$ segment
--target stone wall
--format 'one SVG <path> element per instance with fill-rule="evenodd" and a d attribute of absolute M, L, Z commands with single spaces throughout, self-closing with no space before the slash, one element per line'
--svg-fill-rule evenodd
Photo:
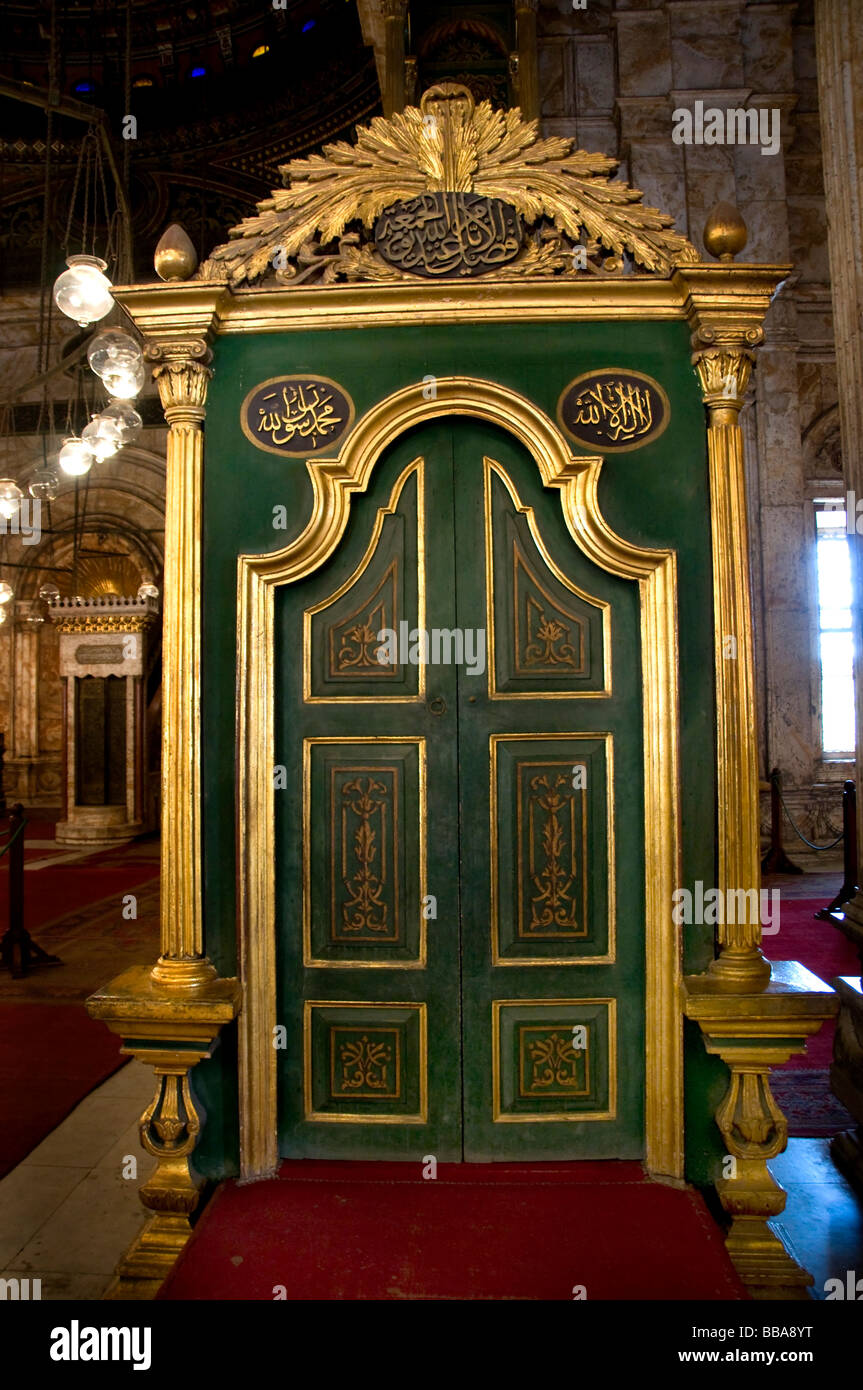
<path fill-rule="evenodd" d="M 792 263 L 795 270 L 768 315 L 766 338 L 742 421 L 747 443 L 760 755 L 764 778 L 775 765 L 782 770 L 787 800 L 803 832 L 818 842 L 832 838 L 831 826 L 841 826 L 841 782 L 854 774 L 853 763 L 825 762 L 821 757 L 813 499 L 844 494 L 821 153 L 812 3 L 748 3 L 744 0 L 588 0 L 583 10 L 568 0 L 539 0 L 538 37 L 543 130 L 620 159 L 622 175 L 643 191 L 647 202 L 675 216 L 676 224 L 703 252 L 703 226 L 712 207 L 721 199 L 738 205 L 747 223 L 750 238 L 741 259 Z M 673 143 L 673 111 L 694 108 L 698 100 L 707 108 L 755 108 L 778 112 L 780 140 L 776 154 L 762 154 L 759 145 Z M 819 856 L 806 852 L 786 823 L 786 847 L 808 867 L 835 867 L 840 852 Z"/>

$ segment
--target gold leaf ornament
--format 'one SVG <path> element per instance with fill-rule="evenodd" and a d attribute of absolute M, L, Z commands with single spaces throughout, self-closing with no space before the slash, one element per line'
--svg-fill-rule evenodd
<path fill-rule="evenodd" d="M 526 122 L 518 108 L 496 111 L 486 99 L 477 105 L 468 88 L 456 83 L 443 83 L 426 90 L 419 104 L 357 128 L 355 144 L 341 141 L 325 146 L 322 154 L 292 161 L 278 170 L 288 185 L 258 204 L 258 213 L 230 231 L 230 241 L 216 248 L 197 274 L 203 279 L 227 277 L 235 287 L 270 274 L 279 257 L 288 262 L 315 241 L 322 249 L 341 237 L 351 223 L 360 222 L 369 232 L 384 209 L 423 193 L 471 192 L 511 204 L 530 227 L 544 219 L 574 242 L 595 243 L 618 258 L 626 252 L 647 271 L 667 276 L 675 265 L 699 261 L 695 247 L 673 228 L 673 218 L 641 203 L 642 193 L 610 177 L 618 165 L 606 156 L 573 149 L 568 137 L 539 138 L 537 121 Z M 293 266 L 282 279 L 292 280 Z"/>

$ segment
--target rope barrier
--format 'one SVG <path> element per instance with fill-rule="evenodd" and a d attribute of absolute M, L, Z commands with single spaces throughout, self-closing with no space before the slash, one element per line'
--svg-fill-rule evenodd
<path fill-rule="evenodd" d="M 23 820 L 13 834 L 7 832 L 10 836 L 6 843 L 0 851 L 0 859 L 6 853 L 14 842 L 23 832 L 25 828 L 29 823 L 27 820 Z"/>
<path fill-rule="evenodd" d="M 795 823 L 785 802 L 781 787 L 777 786 L 778 794 L 784 811 L 793 829 L 801 841 L 814 851 L 819 852 L 830 850 L 842 841 L 844 837 L 844 830 L 830 843 L 823 845 L 817 845 L 807 839 L 799 829 Z"/>

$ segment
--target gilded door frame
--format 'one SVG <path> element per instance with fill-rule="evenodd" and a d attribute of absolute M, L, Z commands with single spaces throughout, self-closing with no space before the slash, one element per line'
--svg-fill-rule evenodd
<path fill-rule="evenodd" d="M 646 1166 L 653 1175 L 680 1178 L 683 1170 L 683 1067 L 680 944 L 669 919 L 672 894 L 679 881 L 677 580 L 675 551 L 637 547 L 615 534 L 599 512 L 597 489 L 603 458 L 575 456 L 557 425 L 530 400 L 492 381 L 456 376 L 438 378 L 435 400 L 425 400 L 421 383 L 398 390 L 373 406 L 356 424 L 336 458 L 307 460 L 314 495 L 310 520 L 298 538 L 280 551 L 238 558 L 237 738 L 238 742 L 238 935 L 245 1004 L 239 1021 L 240 1169 L 245 1180 L 271 1175 L 278 1166 L 277 1053 L 271 1042 L 277 1020 L 274 767 L 275 761 L 274 613 L 276 589 L 311 574 L 333 554 L 347 526 L 352 493 L 365 491 L 380 454 L 407 429 L 443 416 L 470 416 L 500 426 L 521 442 L 537 464 L 544 487 L 559 489 L 563 516 L 574 542 L 593 561 L 611 574 L 639 582 L 643 704 L 644 821 L 654 832 L 645 836 L 645 1128 Z"/>

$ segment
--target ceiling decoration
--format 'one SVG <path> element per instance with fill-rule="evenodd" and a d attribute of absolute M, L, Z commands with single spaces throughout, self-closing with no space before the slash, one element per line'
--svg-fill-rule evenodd
<path fill-rule="evenodd" d="M 348 132 L 381 109 L 373 52 L 365 46 L 354 5 L 342 0 L 289 0 L 279 9 L 258 0 L 189 0 L 181 5 L 157 0 L 94 0 L 84 3 L 57 5 L 59 68 L 56 87 L 67 102 L 104 111 L 119 152 L 131 155 L 130 202 L 133 208 L 137 277 L 151 274 L 152 246 L 170 221 L 192 219 L 187 229 L 203 259 L 229 219 L 239 220 L 278 180 L 278 166 Z M 38 227 L 42 218 L 42 172 L 46 155 L 44 111 L 18 100 L 2 82 L 48 91 L 48 34 L 41 8 L 9 2 L 2 9 L 4 43 L 0 61 L 0 190 L 4 227 L 0 232 L 0 276 L 4 284 L 33 285 L 39 278 Z M 54 117 L 51 145 L 54 195 L 49 213 L 54 242 L 61 240 L 80 141 L 81 124 L 61 112 Z M 119 134 L 127 112 L 137 119 L 136 139 L 126 143 Z M 125 21 L 130 16 L 129 102 L 124 77 Z"/>
<path fill-rule="evenodd" d="M 291 162 L 280 171 L 287 184 L 258 205 L 258 214 L 242 221 L 199 269 L 198 278 L 228 278 L 235 287 L 268 278 L 287 285 L 338 280 L 381 280 L 475 274 L 532 275 L 621 274 L 632 267 L 667 276 L 676 264 L 699 261 L 698 251 L 673 228 L 673 218 L 641 204 L 642 193 L 610 177 L 618 165 L 606 156 L 573 149 L 569 138 L 540 138 L 537 123 L 525 121 L 517 107 L 500 113 L 487 101 L 476 104 L 470 91 L 461 84 L 443 83 L 424 92 L 420 105 L 356 129 L 356 142 L 326 145 L 323 154 Z"/>
<path fill-rule="evenodd" d="M 87 556 L 78 559 L 76 592 L 85 598 L 134 596 L 137 592 L 143 576 L 131 559 L 125 555 L 105 555 L 101 556 Z"/>

